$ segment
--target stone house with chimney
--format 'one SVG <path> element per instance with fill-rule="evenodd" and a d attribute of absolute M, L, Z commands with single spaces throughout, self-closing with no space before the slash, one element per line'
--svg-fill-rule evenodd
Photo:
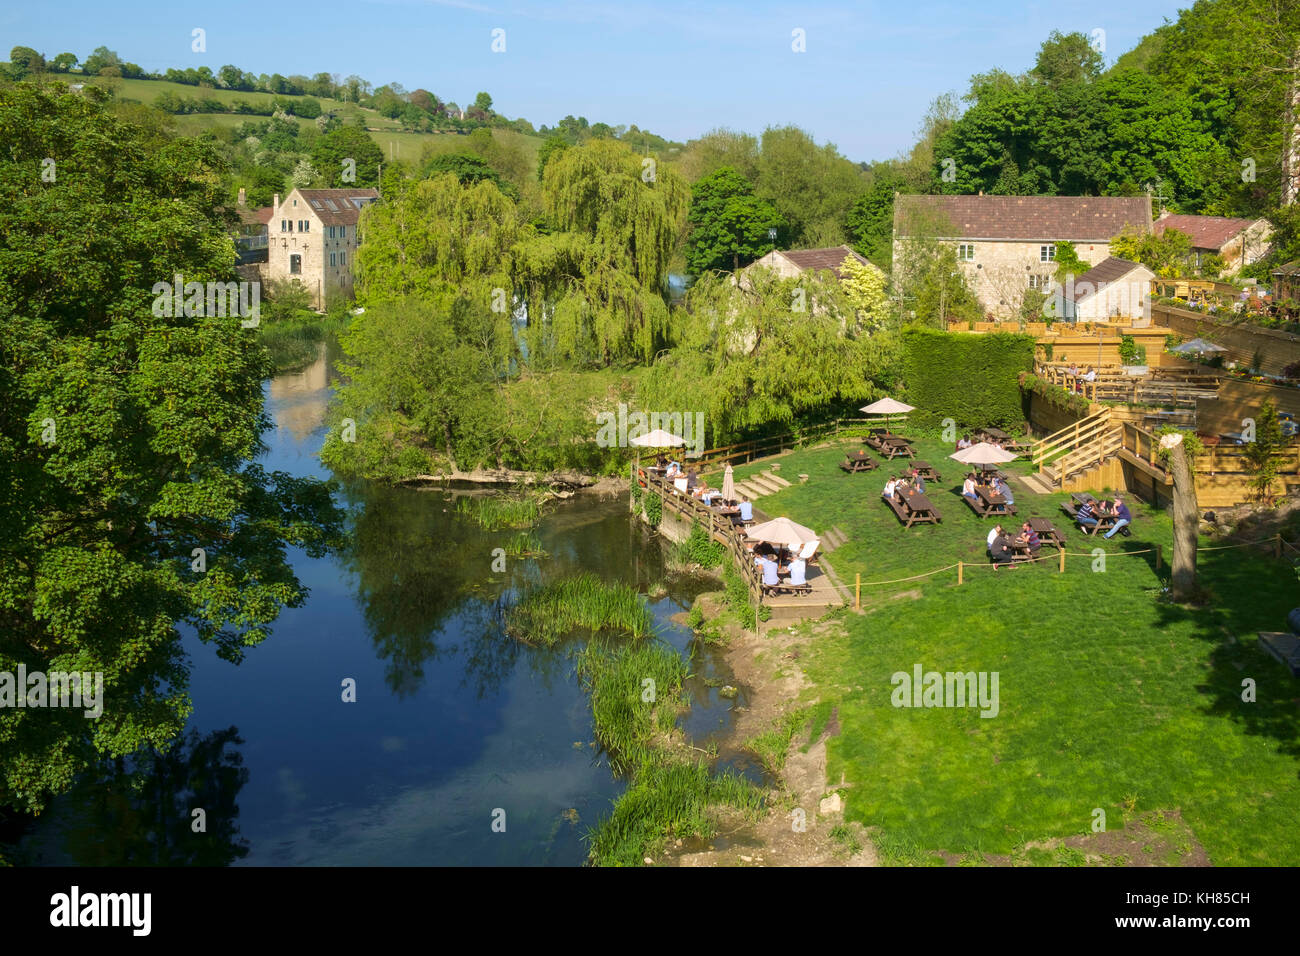
<path fill-rule="evenodd" d="M 1152 197 L 1059 197 L 1055 196 L 895 195 L 893 246 L 895 276 L 908 260 L 909 241 L 935 241 L 952 244 L 967 282 L 987 314 L 1000 317 L 1014 316 L 1021 308 L 1027 290 L 1052 292 L 1058 243 L 1071 242 L 1078 257 L 1092 268 L 1110 257 L 1109 241 L 1125 230 L 1148 234 L 1152 228 Z"/>
<path fill-rule="evenodd" d="M 268 225 L 268 256 L 261 275 L 267 282 L 296 281 L 308 289 L 313 309 L 324 311 L 334 296 L 353 297 L 355 256 L 359 244 L 358 225 L 362 209 L 379 199 L 378 189 L 369 187 L 332 189 L 295 189 L 281 202 L 280 195 L 275 195 Z"/>

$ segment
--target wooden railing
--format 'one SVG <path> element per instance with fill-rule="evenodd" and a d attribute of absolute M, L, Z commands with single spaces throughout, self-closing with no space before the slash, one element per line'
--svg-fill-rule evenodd
<path fill-rule="evenodd" d="M 1159 439 L 1154 433 L 1132 422 L 1122 422 L 1120 433 L 1120 447 L 1148 465 L 1154 470 L 1162 474 L 1168 473 L 1159 456 Z"/>
<path fill-rule="evenodd" d="M 1218 377 L 1191 369 L 1153 369 L 1143 377 L 1116 373 L 1109 365 L 1096 370 L 1094 379 L 1090 381 L 1060 365 L 1036 361 L 1034 374 L 1043 380 L 1094 402 L 1111 402 L 1168 407 L 1194 408 L 1198 399 L 1217 397 Z"/>
<path fill-rule="evenodd" d="M 1095 465 L 1099 466 L 1116 453 L 1121 446 L 1120 428 L 1110 427 L 1089 443 L 1068 452 L 1054 463 L 1057 470 L 1057 480 L 1062 484 L 1071 477 Z"/>
<path fill-rule="evenodd" d="M 1076 422 L 1033 444 L 1030 455 L 1032 465 L 1036 466 L 1041 474 L 1048 463 L 1064 454 L 1087 445 L 1111 428 L 1111 412 L 1109 408 L 1103 408 L 1100 412 Z"/>
<path fill-rule="evenodd" d="M 697 458 L 690 459 L 691 463 L 704 471 L 728 464 L 745 464 L 755 459 L 778 454 L 838 435 L 843 431 L 851 431 L 856 428 L 863 430 L 881 424 L 882 419 L 838 419 L 821 425 L 811 426 L 797 434 L 791 433 L 707 449 Z"/>

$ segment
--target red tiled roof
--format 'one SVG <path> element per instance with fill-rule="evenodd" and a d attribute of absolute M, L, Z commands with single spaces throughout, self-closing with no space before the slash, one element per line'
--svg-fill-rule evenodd
<path fill-rule="evenodd" d="M 846 245 L 841 246 L 799 250 L 779 250 L 778 254 L 790 261 L 802 270 L 830 270 L 838 278 L 843 278 L 840 268 L 846 257 L 852 257 L 862 264 L 875 268 L 868 260 Z"/>
<path fill-rule="evenodd" d="M 1255 221 L 1251 219 L 1193 215 L 1171 214 L 1157 221 L 1154 226 L 1156 233 L 1162 235 L 1166 229 L 1174 229 L 1190 236 L 1193 248 L 1217 251 Z"/>
<path fill-rule="evenodd" d="M 927 235 L 947 239 L 959 238 L 1011 241 L 1042 241 L 1105 242 L 1122 232 L 1126 226 L 1138 232 L 1147 232 L 1151 229 L 1150 197 L 1050 197 L 1040 196 L 899 195 L 895 199 L 894 236 Z"/>
<path fill-rule="evenodd" d="M 297 189 L 297 193 L 306 201 L 310 210 L 327 226 L 354 225 L 358 222 L 360 210 L 363 206 L 379 198 L 378 190 L 372 187 L 345 189 Z"/>

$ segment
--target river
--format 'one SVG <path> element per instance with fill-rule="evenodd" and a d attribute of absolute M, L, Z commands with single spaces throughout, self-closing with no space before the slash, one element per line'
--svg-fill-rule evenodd
<path fill-rule="evenodd" d="M 84 784 L 57 802 L 13 850 L 12 863 L 106 865 L 137 863 L 272 865 L 577 865 L 587 857 L 583 835 L 624 788 L 594 744 L 589 704 L 574 675 L 572 656 L 580 637 L 551 650 L 528 648 L 503 634 L 502 613 L 525 588 L 582 570 L 649 591 L 660 638 L 695 659 L 689 686 L 694 704 L 681 723 L 698 745 L 729 727 L 731 710 L 746 699 L 721 700 L 714 688 L 728 677 L 718 656 L 694 645 L 691 630 L 671 620 L 714 582 L 669 574 L 658 541 L 628 515 L 626 499 L 583 495 L 549 506 L 537 531 L 546 557 L 509 562 L 505 573 L 492 573 L 492 551 L 510 535 L 485 533 L 454 511 L 454 491 L 405 489 L 351 482 L 339 496 L 349 513 L 349 544 L 342 553 L 318 560 L 291 551 L 293 568 L 311 592 L 304 606 L 283 612 L 268 639 L 236 667 L 190 636 L 185 640 L 192 666 L 190 737 L 170 758 Z M 262 461 L 268 469 L 329 478 L 319 460 L 333 355 L 323 353 L 305 372 L 278 376 L 265 385 L 267 409 L 274 423 Z M 356 681 L 356 702 L 343 702 L 341 684 L 347 677 Z M 203 808 L 205 833 L 194 834 L 193 808 Z M 734 757 L 728 763 L 754 776 L 755 770 Z"/>

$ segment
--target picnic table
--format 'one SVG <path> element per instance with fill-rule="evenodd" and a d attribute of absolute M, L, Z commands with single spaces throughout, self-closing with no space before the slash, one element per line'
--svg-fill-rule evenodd
<path fill-rule="evenodd" d="M 1094 509 L 1093 514 L 1098 523 L 1094 526 L 1089 526 L 1089 530 L 1084 532 L 1093 534 L 1107 532 L 1113 527 L 1117 519 L 1115 515 Z M 1080 505 L 1077 501 L 1062 502 L 1061 508 L 1071 519 L 1077 523 L 1077 515 Z M 1094 500 L 1093 504 L 1099 504 Z"/>
<path fill-rule="evenodd" d="M 1002 480 L 1006 480 L 1007 476 L 999 469 L 997 464 L 974 464 L 970 466 L 971 470 L 976 473 L 982 475 L 986 478 L 997 478 Z"/>
<path fill-rule="evenodd" d="M 1008 516 L 1016 513 L 1015 505 L 1008 504 L 1005 497 L 986 484 L 977 484 L 975 490 L 977 498 L 973 499 L 965 495 L 961 495 L 978 517 L 1001 516 Z"/>
<path fill-rule="evenodd" d="M 1065 535 L 1058 530 L 1050 520 L 1040 517 L 1032 517 L 1027 520 L 1031 527 L 1045 544 L 1055 545 L 1060 550 L 1064 550 L 1065 544 Z"/>
<path fill-rule="evenodd" d="M 923 480 L 937 482 L 942 481 L 942 478 L 929 462 L 917 459 L 913 461 L 913 466 Z"/>
<path fill-rule="evenodd" d="M 900 457 L 914 458 L 915 454 L 909 440 L 898 436 L 882 439 L 878 450 L 881 455 L 890 460 Z"/>
<path fill-rule="evenodd" d="M 854 473 L 873 470 L 879 467 L 877 462 L 860 450 L 846 456 L 845 460 L 838 466 L 847 473 Z"/>
<path fill-rule="evenodd" d="M 896 495 L 884 499 L 907 529 L 917 523 L 939 523 L 941 519 L 934 505 L 923 492 L 911 491 L 900 496 Z"/>

